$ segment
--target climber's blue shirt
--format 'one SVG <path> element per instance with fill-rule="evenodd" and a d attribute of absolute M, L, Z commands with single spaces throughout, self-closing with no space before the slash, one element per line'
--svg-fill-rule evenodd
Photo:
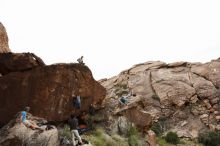
<path fill-rule="evenodd" d="M 27 112 L 23 111 L 21 113 L 22 118 L 22 122 L 24 122 L 26 119 L 26 113 Z"/>

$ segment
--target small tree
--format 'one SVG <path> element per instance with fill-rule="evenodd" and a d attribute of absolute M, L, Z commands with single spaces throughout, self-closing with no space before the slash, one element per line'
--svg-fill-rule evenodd
<path fill-rule="evenodd" d="M 163 132 L 162 126 L 161 126 L 159 122 L 158 123 L 154 123 L 151 128 L 152 132 L 153 130 L 157 136 L 160 136 Z"/>

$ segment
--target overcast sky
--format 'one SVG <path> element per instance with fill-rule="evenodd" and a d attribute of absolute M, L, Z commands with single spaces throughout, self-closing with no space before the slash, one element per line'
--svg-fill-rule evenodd
<path fill-rule="evenodd" d="M 89 66 L 93 73 L 95 79 L 108 78 L 115 75 L 128 68 L 136 64 L 148 61 L 159 60 L 166 62 L 184 61 L 195 62 L 206 62 L 220 57 L 220 1 L 216 0 L 141 0 L 51 0 L 0 0 L 0 20 L 6 27 L 8 33 L 10 49 L 14 52 L 32 52 L 39 56 L 48 64 L 63 62 L 66 63 L 75 62 L 82 54 L 85 57 L 84 61 Z"/>

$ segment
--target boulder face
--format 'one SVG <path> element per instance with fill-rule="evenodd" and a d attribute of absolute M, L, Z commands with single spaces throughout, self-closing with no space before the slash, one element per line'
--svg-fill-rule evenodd
<path fill-rule="evenodd" d="M 220 58 L 204 64 L 199 63 L 177 62 L 169 64 L 160 61 L 148 62 L 136 65 L 129 69 L 122 72 L 117 76 L 107 79 L 100 80 L 100 82 L 107 90 L 107 96 L 104 103 L 109 111 L 113 111 L 113 115 L 118 115 L 127 117 L 131 121 L 135 123 L 139 127 L 144 128 L 148 128 L 155 123 L 163 123 L 162 126 L 165 131 L 178 131 L 180 137 L 187 137 L 194 138 L 198 136 L 198 131 L 209 128 L 212 130 L 220 130 L 220 87 Z M 118 106 L 118 100 L 123 95 L 127 95 L 131 92 L 134 96 L 128 97 L 128 104 L 122 107 Z M 196 124 L 192 121 L 197 121 Z"/>
<path fill-rule="evenodd" d="M 9 121 L 17 112 L 22 110 L 26 106 L 30 106 L 32 114 L 46 119 L 49 121 L 60 121 L 67 120 L 70 116 L 72 114 L 78 115 L 89 110 L 89 108 L 92 103 L 97 105 L 101 103 L 105 96 L 106 92 L 105 88 L 96 81 L 94 79 L 91 72 L 87 66 L 76 63 L 74 64 L 58 64 L 47 66 L 37 62 L 35 58 L 35 63 L 31 54 L 11 54 L 7 56 L 7 60 L 2 61 L 0 56 L 1 63 L 8 64 L 4 62 L 11 62 L 11 68 L 7 70 L 0 68 L 4 71 L 0 77 L 0 122 L 5 123 Z M 81 97 L 81 108 L 77 109 L 73 104 L 74 98 L 71 94 L 80 95 Z M 19 59 L 27 61 L 19 64 Z"/>
<path fill-rule="evenodd" d="M 7 53 L 12 51 L 9 49 L 8 41 L 8 38 L 6 30 L 2 23 L 0 21 L 0 53 Z"/>

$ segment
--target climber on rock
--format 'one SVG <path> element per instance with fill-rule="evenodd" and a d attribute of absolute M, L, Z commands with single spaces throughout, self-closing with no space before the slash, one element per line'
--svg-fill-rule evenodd
<path fill-rule="evenodd" d="M 126 97 L 124 96 L 122 96 L 119 100 L 119 104 L 122 105 L 127 105 L 128 101 Z"/>
<path fill-rule="evenodd" d="M 44 129 L 38 126 L 35 122 L 30 120 L 31 119 L 27 119 L 27 114 L 30 110 L 30 107 L 25 107 L 23 111 L 21 112 L 20 121 L 22 123 L 27 127 L 31 128 L 32 129 L 38 129 L 44 131 Z"/>
<path fill-rule="evenodd" d="M 83 56 L 81 56 L 81 57 L 77 59 L 78 63 L 82 65 L 86 65 L 85 64 L 83 61 Z"/>
<path fill-rule="evenodd" d="M 76 94 L 72 93 L 73 102 L 73 106 L 77 108 L 78 109 L 82 108 L 81 107 L 81 99 L 80 95 L 75 96 L 75 95 Z"/>
<path fill-rule="evenodd" d="M 128 98 L 134 95 L 130 92 L 128 95 L 123 95 L 119 100 L 119 104 L 122 105 L 127 105 L 128 103 Z"/>

